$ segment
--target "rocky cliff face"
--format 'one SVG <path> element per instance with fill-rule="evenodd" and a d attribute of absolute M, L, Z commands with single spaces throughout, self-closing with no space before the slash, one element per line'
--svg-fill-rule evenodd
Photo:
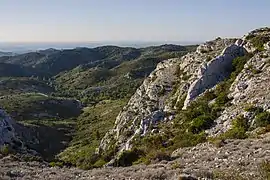
<path fill-rule="evenodd" d="M 231 125 L 231 120 L 240 114 L 248 115 L 251 122 L 253 116 L 244 111 L 241 104 L 250 103 L 263 108 L 269 111 L 269 91 L 270 93 L 269 84 L 270 80 L 269 59 L 270 30 L 266 28 L 253 31 L 246 35 L 241 39 L 224 39 L 218 38 L 200 45 L 195 53 L 190 53 L 179 59 L 172 59 L 166 60 L 158 64 L 156 70 L 149 75 L 117 117 L 114 128 L 104 136 L 99 147 L 99 152 L 103 152 L 116 145 L 118 154 L 122 151 L 132 149 L 132 142 L 135 136 L 143 136 L 149 133 L 157 131 L 156 127 L 160 121 L 169 121 L 174 118 L 175 110 L 179 108 L 184 109 L 194 100 L 208 89 L 214 88 L 220 82 L 229 77 L 232 69 L 232 61 L 236 58 L 244 55 L 248 53 L 255 53 L 254 57 L 247 62 L 243 71 L 237 77 L 230 89 L 229 97 L 232 98 L 232 106 L 225 109 L 215 121 L 215 125 L 210 129 L 206 131 L 210 136 L 215 136 L 230 129 Z"/>
<path fill-rule="evenodd" d="M 221 55 L 216 57 L 207 63 L 203 63 L 203 64 L 199 69 L 197 74 L 197 78 L 191 85 L 188 91 L 186 99 L 184 103 L 184 109 L 187 107 L 190 102 L 207 89 L 209 89 L 216 85 L 219 82 L 223 80 L 227 77 L 228 77 L 231 71 L 232 67 L 232 61 L 237 57 L 242 56 L 246 54 L 246 52 L 245 48 L 243 48 L 242 40 L 238 40 L 238 41 L 231 45 L 225 48 L 221 54 Z"/>
<path fill-rule="evenodd" d="M 232 120 L 241 115 L 249 121 L 249 125 L 253 126 L 255 122 L 255 113 L 248 110 L 247 106 L 261 107 L 265 111 L 270 111 L 270 50 L 257 53 L 246 63 L 244 68 L 240 74 L 237 77 L 230 89 L 230 94 L 228 95 L 232 100 L 232 105 L 224 110 L 219 118 L 215 120 L 216 125 L 207 132 L 212 136 L 216 136 L 226 131 L 230 128 L 232 124 Z"/>
<path fill-rule="evenodd" d="M 0 109 L 0 147 L 4 145 L 17 145 L 22 146 L 22 144 L 18 138 L 16 137 L 14 127 L 13 127 L 15 123 L 5 112 L 4 110 Z"/>

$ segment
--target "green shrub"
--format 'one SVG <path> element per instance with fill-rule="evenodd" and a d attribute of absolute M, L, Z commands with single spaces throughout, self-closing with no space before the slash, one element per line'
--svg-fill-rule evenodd
<path fill-rule="evenodd" d="M 206 61 L 208 62 L 212 60 L 212 57 L 211 56 L 207 56 Z"/>
<path fill-rule="evenodd" d="M 228 97 L 226 92 L 221 92 L 217 97 L 215 100 L 215 105 L 217 105 L 219 107 L 224 105 L 230 101 L 230 99 Z"/>
<path fill-rule="evenodd" d="M 171 167 L 173 168 L 171 169 L 177 169 L 181 168 L 181 164 L 178 162 L 174 162 Z"/>
<path fill-rule="evenodd" d="M 252 44 L 256 47 L 258 51 L 263 51 L 264 49 L 264 44 L 269 41 L 270 41 L 270 37 L 264 36 L 255 36 L 250 38 Z"/>
<path fill-rule="evenodd" d="M 189 129 L 192 133 L 198 133 L 202 131 L 202 130 L 209 129 L 212 125 L 214 119 L 212 119 L 214 118 L 208 115 L 202 115 L 198 117 L 194 119 L 193 118 L 191 125 Z"/>
<path fill-rule="evenodd" d="M 249 65 L 247 69 L 251 71 L 253 75 L 258 74 L 262 72 L 261 70 L 257 69 L 252 65 Z"/>
<path fill-rule="evenodd" d="M 264 127 L 270 124 L 270 113 L 266 111 L 264 112 L 262 112 L 258 114 L 255 118 L 255 123 L 257 127 Z"/>
<path fill-rule="evenodd" d="M 0 147 L 0 153 L 5 156 L 12 153 L 12 150 L 10 146 L 8 145 L 4 145 Z"/>
<path fill-rule="evenodd" d="M 54 167 L 63 167 L 64 165 L 64 163 L 62 162 L 56 161 L 58 162 L 51 162 L 50 161 L 49 166 Z"/>
<path fill-rule="evenodd" d="M 215 91 L 214 92 L 216 96 L 217 96 L 222 93 L 227 92 L 230 86 L 230 82 L 229 84 L 226 80 L 221 82 L 217 85 L 216 86 Z"/>
<path fill-rule="evenodd" d="M 253 55 L 254 54 L 248 53 L 250 54 L 246 54 L 245 56 L 235 58 L 232 63 L 233 67 L 231 76 L 229 77 L 234 80 L 238 74 L 242 71 L 246 63 Z"/>
<path fill-rule="evenodd" d="M 248 126 L 247 121 L 243 116 L 240 116 L 238 117 L 232 121 L 232 128 L 223 134 L 222 134 L 220 138 L 223 139 L 243 139 L 247 138 L 246 131 L 248 130 Z"/>
<path fill-rule="evenodd" d="M 194 146 L 200 143 L 202 143 L 206 141 L 206 134 L 203 132 L 202 132 L 199 134 L 194 134 L 190 132 L 183 132 L 183 133 L 176 136 L 175 137 L 173 140 L 173 146 L 172 148 L 173 150 L 181 147 L 189 147 Z"/>
<path fill-rule="evenodd" d="M 206 99 L 204 100 L 209 101 L 215 99 L 217 97 L 215 93 L 213 92 L 215 91 L 211 91 L 207 90 L 204 94 L 203 99 Z"/>
<path fill-rule="evenodd" d="M 255 105 L 250 104 L 249 105 L 245 105 L 247 106 L 243 109 L 248 112 L 252 112 L 256 114 L 254 115 L 258 115 L 258 114 L 263 112 L 264 111 L 263 108 L 254 106 Z"/>
<path fill-rule="evenodd" d="M 123 151 L 118 158 L 115 163 L 116 166 L 131 166 L 133 163 L 134 162 L 138 160 L 142 154 L 142 151 L 141 151 L 137 149 L 133 149 L 131 150 Z"/>
<path fill-rule="evenodd" d="M 167 151 L 163 150 L 155 150 L 151 151 L 149 154 L 148 153 L 146 158 L 151 162 L 152 161 L 160 161 L 165 160 L 167 161 L 171 160 L 171 156 L 170 155 Z"/>
<path fill-rule="evenodd" d="M 99 159 L 98 162 L 97 160 L 93 166 L 94 168 L 98 168 L 103 167 L 106 163 L 106 161 L 102 159 Z"/>

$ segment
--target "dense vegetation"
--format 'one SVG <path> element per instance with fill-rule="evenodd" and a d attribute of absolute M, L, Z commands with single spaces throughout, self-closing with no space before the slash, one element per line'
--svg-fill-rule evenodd
<path fill-rule="evenodd" d="M 91 107 L 85 108 L 83 113 L 78 117 L 77 122 L 77 126 L 75 135 L 73 139 L 70 144 L 70 147 L 60 154 L 59 156 L 64 162 L 73 164 L 85 169 L 102 166 L 106 162 L 106 158 L 105 160 L 95 155 L 96 148 L 98 148 L 101 139 L 105 134 L 108 130 L 112 128 L 116 117 L 127 101 L 127 98 L 122 100 L 109 100 L 103 101 Z"/>
<path fill-rule="evenodd" d="M 0 78 L 0 96 L 8 95 L 12 94 L 31 93 L 35 92 L 38 93 L 50 94 L 50 93 L 54 92 L 54 88 L 51 86 L 45 81 L 41 79 L 30 77 L 4 77 Z"/>

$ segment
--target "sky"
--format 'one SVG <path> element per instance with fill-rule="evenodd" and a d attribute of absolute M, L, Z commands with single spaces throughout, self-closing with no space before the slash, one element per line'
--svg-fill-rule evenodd
<path fill-rule="evenodd" d="M 199 42 L 212 39 L 218 37 L 238 37 L 243 35 L 253 29 L 266 26 L 270 26 L 270 0 L 0 0 L 0 42 L 95 42 L 112 41 L 147 42 L 154 41 L 171 42 L 175 41 L 186 42 Z"/>

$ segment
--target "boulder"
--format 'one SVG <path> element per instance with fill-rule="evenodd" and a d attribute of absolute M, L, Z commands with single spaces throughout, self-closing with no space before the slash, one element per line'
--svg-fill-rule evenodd
<path fill-rule="evenodd" d="M 264 46 L 265 49 L 269 51 L 270 51 L 270 42 L 267 42 Z"/>

